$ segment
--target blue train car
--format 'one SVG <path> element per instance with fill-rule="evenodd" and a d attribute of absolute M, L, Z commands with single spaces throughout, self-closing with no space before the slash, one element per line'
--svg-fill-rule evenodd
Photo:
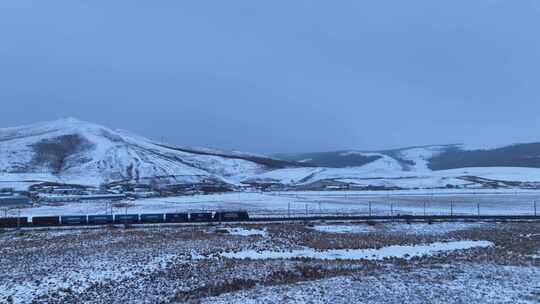
<path fill-rule="evenodd" d="M 166 214 L 165 215 L 165 221 L 168 222 L 176 223 L 183 222 L 188 222 L 189 218 L 188 213 L 168 213 Z"/>
<path fill-rule="evenodd" d="M 137 214 L 118 214 L 114 216 L 114 222 L 120 224 L 130 224 L 137 223 L 139 220 L 139 215 Z"/>
<path fill-rule="evenodd" d="M 214 218 L 215 221 L 245 221 L 249 219 L 249 216 L 247 211 L 219 211 L 215 213 Z"/>
<path fill-rule="evenodd" d="M 62 225 L 83 225 L 87 224 L 87 217 L 85 216 L 61 216 L 60 220 L 61 220 Z"/>
<path fill-rule="evenodd" d="M 94 225 L 111 224 L 114 222 L 113 217 L 113 215 L 88 215 L 88 224 Z"/>
<path fill-rule="evenodd" d="M 213 217 L 212 218 L 212 213 L 207 213 L 202 212 L 198 213 L 190 213 L 190 221 L 193 222 L 208 222 L 212 221 Z"/>
<path fill-rule="evenodd" d="M 164 222 L 164 214 L 141 214 L 140 217 L 140 221 L 143 223 L 160 223 Z"/>

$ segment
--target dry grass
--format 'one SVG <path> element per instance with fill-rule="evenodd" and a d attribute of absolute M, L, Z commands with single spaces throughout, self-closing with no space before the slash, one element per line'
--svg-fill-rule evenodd
<path fill-rule="evenodd" d="M 367 233 L 347 233 L 343 234 L 319 232 L 310 227 L 298 224 L 248 225 L 252 229 L 267 229 L 268 237 L 256 236 L 242 237 L 219 232 L 224 228 L 209 226 L 177 227 L 166 227 L 154 226 L 150 228 L 73 230 L 69 231 L 26 231 L 19 235 L 10 231 L 0 235 L 0 262 L 8 266 L 0 280 L 0 284 L 23 284 L 31 286 L 37 281 L 44 282 L 53 274 L 59 273 L 68 284 L 35 296 L 36 303 L 78 303 L 139 302 L 146 301 L 151 303 L 172 301 L 195 302 L 205 298 L 252 288 L 256 285 L 280 285 L 339 276 L 353 276 L 360 280 L 366 276 L 379 275 L 396 270 L 405 271 L 425 268 L 441 272 L 441 276 L 436 276 L 432 279 L 443 281 L 448 279 L 439 265 L 484 264 L 530 266 L 540 266 L 540 260 L 529 257 L 540 252 L 540 223 L 505 223 L 456 231 L 440 235 L 412 235 L 388 231 L 383 224 L 376 224 L 375 231 Z M 249 249 L 258 250 L 288 250 L 305 246 L 317 249 L 360 248 L 377 248 L 390 245 L 427 243 L 447 240 L 488 240 L 496 243 L 495 247 L 452 252 L 407 260 L 394 258 L 381 261 L 360 261 L 301 259 L 279 260 L 238 260 L 218 258 L 220 252 Z M 121 272 L 151 265 L 154 258 L 173 256 L 160 266 L 125 277 L 109 280 L 97 279 L 82 287 L 75 281 L 70 281 L 70 275 L 87 270 L 94 272 L 110 269 Z M 6 294 L 0 301 L 7 302 L 10 295 Z M 193 254 L 202 257 L 194 260 Z"/>

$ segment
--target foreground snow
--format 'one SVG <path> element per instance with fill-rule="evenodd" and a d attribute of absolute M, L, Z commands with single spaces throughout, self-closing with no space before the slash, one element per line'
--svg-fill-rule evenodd
<path fill-rule="evenodd" d="M 386 273 L 368 276 L 345 276 L 281 286 L 262 286 L 248 290 L 205 299 L 202 303 L 207 304 L 243 303 L 248 304 L 308 303 L 319 304 L 382 303 L 386 304 L 403 303 L 438 303 L 442 304 L 451 303 L 538 303 L 540 299 L 540 268 L 518 267 L 514 266 L 478 265 L 471 264 L 461 265 L 444 264 L 434 266 L 430 268 L 413 268 L 406 271 L 393 270 Z"/>
<path fill-rule="evenodd" d="M 295 224 L 265 225 L 184 226 L 122 229 L 117 228 L 4 231 L 0 234 L 0 262 L 5 269 L 0 276 L 0 303 L 211 303 L 391 303 L 460 302 L 464 303 L 535 302 L 540 294 L 539 225 L 535 223 L 504 223 L 496 225 L 482 225 L 445 233 L 415 234 L 392 231 L 400 225 L 374 225 L 374 231 L 360 234 L 340 234 L 318 231 L 309 226 Z M 435 223 L 432 227 L 440 227 L 444 233 L 446 226 Z"/>

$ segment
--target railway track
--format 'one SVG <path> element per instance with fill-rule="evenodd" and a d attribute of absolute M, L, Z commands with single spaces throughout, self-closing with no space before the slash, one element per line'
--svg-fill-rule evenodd
<path fill-rule="evenodd" d="M 52 224 L 34 224 L 31 222 L 18 223 L 18 224 L 13 223 L 6 225 L 0 225 L 0 228 L 42 228 L 65 227 L 77 228 L 86 227 L 94 227 L 98 228 L 103 226 L 120 225 L 129 225 L 137 227 L 141 227 L 157 225 L 164 226 L 180 226 L 222 224 L 272 223 L 291 223 L 330 222 L 338 221 L 353 222 L 423 222 L 439 222 L 460 221 L 475 222 L 473 221 L 492 222 L 540 222 L 540 215 L 473 215 L 407 215 L 379 216 L 335 215 L 333 216 L 312 216 L 290 217 L 252 217 L 245 219 L 230 219 L 226 220 L 220 219 L 209 219 L 192 221 L 188 220 L 177 222 L 157 221 L 155 220 L 151 222 L 137 221 L 123 222 L 113 221 L 109 223 L 64 223 L 60 222 Z"/>

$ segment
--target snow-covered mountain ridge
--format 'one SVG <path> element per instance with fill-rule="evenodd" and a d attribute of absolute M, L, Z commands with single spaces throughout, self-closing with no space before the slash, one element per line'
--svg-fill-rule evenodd
<path fill-rule="evenodd" d="M 0 129 L 0 187 L 21 184 L 27 185 L 44 181 L 95 186 L 114 182 L 133 183 L 148 183 L 156 179 L 172 183 L 223 183 L 233 185 L 271 185 L 310 189 L 319 189 L 333 186 L 372 189 L 466 187 L 540 187 L 540 144 L 524 144 L 480 150 L 470 150 L 460 145 L 435 145 L 373 152 L 349 151 L 279 155 L 274 158 L 242 152 L 226 152 L 212 149 L 177 146 L 153 141 L 126 131 L 115 130 L 95 124 L 69 118 L 19 127 Z"/>
<path fill-rule="evenodd" d="M 360 167 L 376 161 L 381 158 L 390 158 L 396 161 L 404 171 L 433 170 L 442 170 L 472 167 L 511 167 L 540 168 L 540 143 L 522 143 L 492 147 L 478 147 L 462 144 L 430 145 L 378 151 L 359 151 L 355 150 L 327 152 L 303 153 L 275 154 L 276 158 L 293 161 L 298 161 L 306 165 L 335 168 Z"/>
<path fill-rule="evenodd" d="M 253 177 L 257 179 L 292 184 L 309 189 L 315 189 L 326 186 L 341 187 L 350 187 L 366 189 L 403 189 L 420 188 L 424 189 L 456 187 L 463 188 L 540 188 L 540 143 L 530 143 L 479 149 L 460 144 L 423 146 L 373 152 L 355 151 L 343 151 L 316 153 L 286 154 L 275 155 L 275 157 L 293 161 L 301 161 L 306 165 L 317 165 L 319 168 L 303 168 L 278 170 Z"/>

